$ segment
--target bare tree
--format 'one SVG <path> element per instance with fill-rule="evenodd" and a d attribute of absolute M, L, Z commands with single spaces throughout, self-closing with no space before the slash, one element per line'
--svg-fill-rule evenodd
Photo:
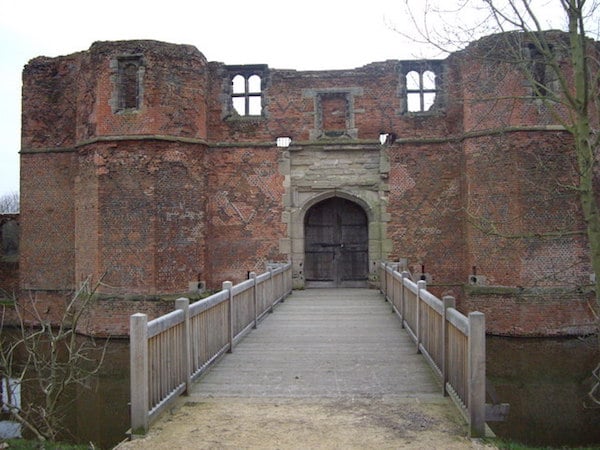
<path fill-rule="evenodd" d="M 20 325 L 17 330 L 12 330 L 0 323 L 0 380 L 2 380 L 2 411 L 8 411 L 11 417 L 41 441 L 54 441 L 59 433 L 64 431 L 64 419 L 74 400 L 74 391 L 80 386 L 85 386 L 86 381 L 100 369 L 104 359 L 106 345 L 98 346 L 92 338 L 78 335 L 77 331 L 94 297 L 94 291 L 85 283 L 70 299 L 65 306 L 61 316 L 53 323 L 39 310 L 35 301 L 15 303 Z M 22 400 L 27 393 L 27 401 Z M 29 325 L 30 321 L 36 325 Z"/>
<path fill-rule="evenodd" d="M 19 192 L 15 191 L 0 196 L 0 214 L 13 214 L 19 212 L 20 203 Z"/>

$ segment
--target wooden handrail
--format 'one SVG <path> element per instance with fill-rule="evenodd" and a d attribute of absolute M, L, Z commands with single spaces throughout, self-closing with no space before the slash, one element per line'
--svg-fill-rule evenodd
<path fill-rule="evenodd" d="M 260 275 L 253 274 L 249 279 L 234 286 L 229 282 L 223 283 L 223 290 L 191 305 L 186 297 L 176 300 L 176 310 L 149 322 L 147 315 L 138 313 L 130 316 L 131 424 L 131 435 L 142 435 L 146 433 L 151 422 L 180 395 L 189 391 L 191 383 L 211 366 L 225 351 L 232 351 L 236 343 L 248 332 L 257 325 L 258 321 L 279 302 L 284 300 L 292 292 L 292 269 L 290 263 L 270 265 L 268 271 Z"/>
<path fill-rule="evenodd" d="M 468 318 L 455 309 L 455 301 L 453 297 L 445 297 L 444 302 L 428 291 L 424 281 L 413 282 L 407 272 L 400 273 L 393 270 L 391 264 L 382 262 L 378 265 L 380 289 L 399 317 L 403 326 L 416 345 L 416 350 L 423 355 L 441 381 L 444 395 L 449 395 L 465 417 L 469 425 L 469 434 L 473 437 L 483 437 L 485 433 L 485 316 L 479 312 L 470 313 Z"/>

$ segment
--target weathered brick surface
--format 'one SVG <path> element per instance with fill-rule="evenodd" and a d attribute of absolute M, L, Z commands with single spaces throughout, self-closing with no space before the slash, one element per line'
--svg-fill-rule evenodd
<path fill-rule="evenodd" d="M 24 70 L 22 96 L 22 100 L 25 111 L 22 115 L 22 136 L 21 145 L 23 149 L 55 149 L 69 147 L 75 144 L 76 140 L 75 132 L 77 117 L 77 78 L 82 75 L 80 68 L 82 53 L 60 58 L 53 58 L 41 57 L 31 60 Z"/>
<path fill-rule="evenodd" d="M 141 312 L 147 315 L 149 320 L 159 317 L 174 310 L 174 302 L 162 300 L 128 300 L 121 298 L 108 298 L 94 301 L 93 307 L 88 309 L 86 314 L 81 320 L 79 331 L 84 334 L 106 337 L 125 337 L 129 336 L 129 327 L 130 315 Z"/>
<path fill-rule="evenodd" d="M 412 273 L 420 273 L 423 265 L 426 273 L 432 274 L 431 283 L 462 283 L 467 280 L 468 270 L 464 263 L 466 256 L 466 231 L 463 207 L 464 192 L 463 191 L 462 152 L 455 147 L 447 145 L 408 145 L 390 148 L 389 201 L 389 211 L 392 217 L 387 229 L 394 244 L 391 257 L 394 261 L 400 258 L 407 258 Z"/>
<path fill-rule="evenodd" d="M 492 288 L 488 293 L 473 292 L 460 306 L 467 311 L 482 311 L 486 316 L 486 329 L 488 333 L 500 335 L 517 336 L 549 336 L 572 335 L 594 333 L 596 329 L 592 321 L 588 320 L 590 308 L 594 308 L 594 300 L 591 295 L 583 293 L 574 289 L 562 291 L 555 291 L 551 290 L 534 292 L 529 291 L 506 293 L 494 293 Z"/>
<path fill-rule="evenodd" d="M 480 57 L 502 50 L 503 35 L 482 40 L 440 62 L 384 61 L 345 71 L 301 71 L 272 69 L 265 66 L 231 66 L 207 61 L 196 48 L 150 41 L 98 42 L 87 51 L 60 58 L 35 58 L 24 69 L 20 285 L 23 295 L 47 301 L 51 312 L 60 302 L 50 292 L 70 292 L 90 277 L 92 284 L 103 278 L 97 290 L 115 298 L 99 302 L 90 317 L 94 333 L 124 333 L 130 312 L 140 308 L 157 313 L 165 304 L 124 301 L 126 295 L 152 296 L 187 291 L 191 282 L 206 281 L 210 288 L 218 288 L 223 280 L 242 281 L 249 271 L 262 272 L 269 261 L 293 261 L 295 285 L 303 286 L 304 218 L 312 205 L 338 195 L 364 207 L 369 223 L 369 268 L 373 271 L 377 260 L 404 258 L 415 274 L 424 266 L 436 295 L 454 294 L 464 312 L 477 308 L 488 313 L 488 330 L 508 334 L 564 334 L 587 330 L 592 320 L 586 294 L 591 272 L 586 238 L 576 193 L 566 187 L 574 181 L 572 143 L 540 101 L 531 98 L 531 87 L 515 68 Z M 422 66 L 436 71 L 439 91 L 432 109 L 424 113 L 406 113 L 405 74 Z M 238 71 L 262 76 L 262 115 L 241 117 L 232 107 L 231 79 Z M 139 66 L 139 108 L 119 109 L 119 63 L 124 58 L 133 58 Z M 487 286 L 522 287 L 538 295 L 475 294 L 464 286 L 474 271 Z M 290 149 L 277 148 L 274 141 L 283 135 L 293 138 Z M 387 145 L 379 145 L 379 133 L 391 133 Z"/>
<path fill-rule="evenodd" d="M 281 219 L 283 210 L 281 202 L 283 194 L 283 180 L 278 168 L 279 151 L 275 148 L 234 148 L 232 149 L 212 149 L 207 156 L 207 166 L 211 168 L 207 181 L 208 193 L 207 215 L 210 239 L 206 243 L 207 252 L 205 277 L 211 286 L 217 286 L 222 280 L 242 281 L 250 270 L 259 273 L 264 272 L 267 262 L 275 262 L 285 260 L 285 256 L 279 253 L 279 239 L 284 236 L 285 229 Z"/>
<path fill-rule="evenodd" d="M 81 191 L 79 199 L 82 203 L 78 212 L 78 224 L 81 228 L 78 254 L 81 258 L 77 275 L 80 282 L 91 275 L 95 281 L 104 274 L 102 291 L 122 294 L 186 292 L 189 282 L 197 280 L 204 267 L 205 225 L 204 221 L 206 194 L 203 146 L 180 143 L 166 143 L 159 141 L 146 141 L 142 149 L 137 143 L 123 142 L 118 145 L 95 144 L 80 149 L 81 173 L 89 175 L 89 180 L 80 177 Z"/>
<path fill-rule="evenodd" d="M 197 49 L 191 46 L 170 44 L 153 41 L 123 41 L 121 42 L 95 42 L 82 58 L 86 65 L 84 81 L 80 81 L 80 108 L 78 132 L 78 141 L 104 136 L 112 136 L 148 134 L 196 138 L 206 138 L 206 59 Z M 117 58 L 131 55 L 135 55 L 141 58 L 143 69 L 143 87 L 141 104 L 139 110 L 115 112 L 116 106 L 116 98 Z"/>
<path fill-rule="evenodd" d="M 71 151 L 56 153 L 22 153 L 21 158 L 21 179 L 20 226 L 21 235 L 20 250 L 20 286 L 25 289 L 32 288 L 45 290 L 58 289 L 58 290 L 75 288 L 74 271 L 75 248 L 74 243 L 75 236 L 74 203 L 73 192 L 76 173 L 76 154 Z"/>
<path fill-rule="evenodd" d="M 487 276 L 488 283 L 496 285 L 545 286 L 560 284 L 589 284 L 590 269 L 585 236 L 585 226 L 582 220 L 576 191 L 568 187 L 574 184 L 573 173 L 563 169 L 574 166 L 572 150 L 562 134 L 524 132 L 511 134 L 510 139 L 500 136 L 469 141 L 465 147 L 467 184 L 470 201 L 468 219 L 474 224 L 468 238 L 470 266 L 476 266 L 479 273 Z"/>

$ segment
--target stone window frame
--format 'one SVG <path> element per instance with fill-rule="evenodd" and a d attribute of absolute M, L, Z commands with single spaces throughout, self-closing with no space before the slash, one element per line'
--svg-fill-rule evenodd
<path fill-rule="evenodd" d="M 405 115 L 429 115 L 434 114 L 443 109 L 443 101 L 442 97 L 443 87 L 443 68 L 441 60 L 427 60 L 425 61 L 407 61 L 403 62 L 400 72 L 401 108 L 401 113 Z M 412 89 L 408 87 L 407 78 L 411 72 L 416 72 L 419 76 L 418 87 Z M 418 110 L 409 110 L 409 103 L 408 99 L 410 95 L 418 95 L 420 107 Z M 427 72 L 432 72 L 435 77 L 434 87 L 430 88 L 425 86 L 423 75 Z M 425 103 L 425 98 L 427 94 L 435 94 L 433 103 L 428 109 L 424 109 Z"/>
<path fill-rule="evenodd" d="M 130 54 L 118 56 L 115 60 L 113 67 L 115 71 L 114 110 L 115 113 L 131 112 L 139 111 L 142 107 L 143 103 L 143 82 L 145 71 L 145 66 L 142 54 Z M 125 71 L 132 66 L 136 68 L 135 75 L 135 80 L 132 80 Z M 135 88 L 135 92 L 132 98 L 130 90 Z M 134 86 L 129 85 L 134 82 Z"/>
<path fill-rule="evenodd" d="M 266 87 L 266 82 L 268 75 L 268 66 L 263 64 L 255 65 L 234 65 L 226 66 L 228 73 L 228 89 L 227 94 L 229 99 L 228 104 L 228 118 L 237 118 L 241 119 L 250 118 L 252 119 L 265 117 L 265 99 L 264 95 Z M 234 79 L 239 76 L 243 77 L 244 81 L 244 86 L 241 92 L 235 92 L 234 87 Z M 260 89 L 257 91 L 251 89 L 249 80 L 254 76 L 260 77 Z M 252 114 L 251 104 L 257 97 L 260 101 L 260 114 Z M 243 114 L 234 107 L 234 99 L 243 99 L 244 109 Z"/>
<path fill-rule="evenodd" d="M 355 123 L 355 115 L 364 111 L 355 108 L 355 97 L 363 95 L 363 87 L 342 87 L 340 88 L 303 89 L 302 94 L 302 98 L 312 98 L 314 103 L 314 128 L 309 130 L 309 140 L 340 138 L 358 139 L 358 130 Z M 342 131 L 328 132 L 323 129 L 323 116 L 322 99 L 329 96 L 334 96 L 345 97 L 347 106 L 346 117 L 346 130 Z"/>

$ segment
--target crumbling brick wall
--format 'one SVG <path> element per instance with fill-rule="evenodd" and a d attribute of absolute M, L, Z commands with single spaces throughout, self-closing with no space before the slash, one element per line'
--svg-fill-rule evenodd
<path fill-rule="evenodd" d="M 590 265 L 580 208 L 573 191 L 559 187 L 573 181 L 571 140 L 539 101 L 527 99 L 530 88 L 514 67 L 491 64 L 480 55 L 501 47 L 491 36 L 442 61 L 384 61 L 351 70 L 302 71 L 270 69 L 267 65 L 234 66 L 208 61 L 195 47 L 150 41 L 98 42 L 87 51 L 63 57 L 34 59 L 25 67 L 23 99 L 21 250 L 20 287 L 29 297 L 47 299 L 50 310 L 87 279 L 109 298 L 93 313 L 100 333 L 123 333 L 126 315 L 138 307 L 156 312 L 149 303 L 125 301 L 128 295 L 157 298 L 165 294 L 184 293 L 202 281 L 217 289 L 223 280 L 242 281 L 249 271 L 262 272 L 267 262 L 291 260 L 300 285 L 304 253 L 303 218 L 313 204 L 338 195 L 363 207 L 369 220 L 369 271 L 379 259 L 405 259 L 412 273 L 427 272 L 432 289 L 439 295 L 454 294 L 465 313 L 473 308 L 487 311 L 489 330 L 517 334 L 563 334 L 583 330 L 591 322 L 586 293 L 576 291 L 589 285 Z M 409 94 L 427 95 L 409 86 L 409 72 L 425 78 L 435 72 L 437 93 L 430 109 L 410 111 Z M 526 294 L 509 297 L 468 289 L 473 280 L 480 286 L 523 287 Z M 234 77 L 259 80 L 258 92 L 235 92 Z M 246 115 L 238 105 L 260 102 L 260 113 Z M 529 318 L 511 326 L 506 319 L 511 313 Z M 291 137 L 291 148 L 278 148 L 278 137 Z"/>

